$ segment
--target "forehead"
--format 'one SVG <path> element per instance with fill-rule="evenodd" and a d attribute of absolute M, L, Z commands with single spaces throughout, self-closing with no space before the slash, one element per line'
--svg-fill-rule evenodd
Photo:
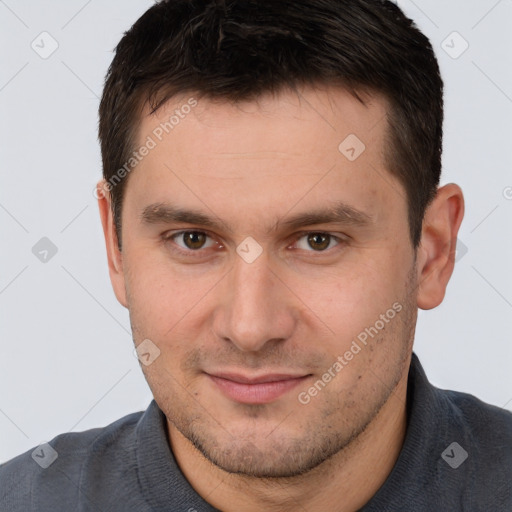
<path fill-rule="evenodd" d="M 385 199 L 390 185 L 401 188 L 384 166 L 384 144 L 387 127 L 387 103 L 383 97 L 363 95 L 363 103 L 346 90 L 328 87 L 321 89 L 304 89 L 300 92 L 284 91 L 252 101 L 234 103 L 223 100 L 200 99 L 191 94 L 173 98 L 154 114 L 144 113 L 139 127 L 137 147 L 151 146 L 132 173 L 126 194 L 142 209 L 150 204 L 171 202 L 179 207 L 192 207 L 234 215 L 229 209 L 238 205 L 237 217 L 273 212 L 275 218 L 299 204 L 303 206 L 339 201 L 372 215 L 378 213 L 379 199 Z"/>
<path fill-rule="evenodd" d="M 351 133 L 365 138 L 369 144 L 387 129 L 386 115 L 388 107 L 387 101 L 382 95 L 360 91 L 354 94 L 343 88 L 331 86 L 319 86 L 314 88 L 308 87 L 295 91 L 283 89 L 274 94 L 268 93 L 253 100 L 235 102 L 222 99 L 199 98 L 192 93 L 184 93 L 170 99 L 151 115 L 147 105 L 143 111 L 138 128 L 138 142 L 142 143 L 146 136 L 151 136 L 159 142 L 172 143 L 171 139 L 183 133 L 188 136 L 192 130 L 195 136 L 187 141 L 187 148 L 193 145 L 195 138 L 202 146 L 199 153 L 211 150 L 218 153 L 234 155 L 237 149 L 244 150 L 246 156 L 252 148 L 264 157 L 264 150 L 278 152 L 306 138 L 311 143 L 303 148 L 305 152 L 313 148 L 321 148 Z M 260 146 L 262 131 L 275 137 L 266 137 L 264 149 Z M 228 139 L 221 135 L 230 130 L 232 136 Z M 218 132 L 217 138 L 212 129 Z"/>

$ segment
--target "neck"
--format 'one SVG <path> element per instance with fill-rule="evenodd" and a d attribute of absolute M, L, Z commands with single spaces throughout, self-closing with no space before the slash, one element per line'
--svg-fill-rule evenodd
<path fill-rule="evenodd" d="M 263 508 L 270 512 L 292 512 L 299 508 L 314 512 L 328 510 L 339 512 L 352 512 L 360 509 L 371 499 L 388 477 L 397 459 L 403 444 L 407 422 L 406 402 L 407 388 L 407 371 L 387 402 L 363 432 L 341 451 L 304 475 L 292 478 L 263 479 L 227 473 L 210 462 L 168 421 L 168 429 L 171 448 L 181 470 L 191 485 L 202 498 L 216 508 L 225 512 L 233 512 L 241 510 L 248 512 L 259 512 Z"/>

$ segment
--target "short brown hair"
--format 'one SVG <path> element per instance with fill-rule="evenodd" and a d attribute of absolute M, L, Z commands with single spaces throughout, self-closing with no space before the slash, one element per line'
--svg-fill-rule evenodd
<path fill-rule="evenodd" d="M 303 85 L 338 84 L 356 94 L 359 89 L 382 94 L 389 101 L 388 124 L 388 141 L 385 158 L 388 171 L 399 179 L 407 193 L 411 242 L 416 249 L 419 244 L 425 210 L 435 195 L 441 174 L 443 103 L 443 85 L 437 60 L 429 41 L 393 2 L 385 0 L 162 0 L 150 8 L 125 34 L 119 43 L 107 75 L 99 110 L 99 128 L 104 178 L 110 185 L 114 220 L 121 250 L 121 217 L 124 189 L 128 180 L 119 178 L 119 171 L 126 166 L 134 149 L 143 106 L 149 105 L 152 113 L 173 96 L 185 92 L 201 96 L 237 101 L 253 99 L 265 93 Z"/>

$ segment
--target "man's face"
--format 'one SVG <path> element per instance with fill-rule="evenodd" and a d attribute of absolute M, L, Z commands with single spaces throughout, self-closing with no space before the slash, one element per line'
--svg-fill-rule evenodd
<path fill-rule="evenodd" d="M 394 388 L 406 377 L 416 316 L 414 252 L 410 242 L 405 190 L 384 166 L 387 103 L 379 97 L 367 98 L 366 106 L 342 89 L 292 91 L 237 105 L 203 99 L 190 108 L 183 108 L 189 97 L 171 101 L 155 115 L 143 117 L 137 148 L 151 139 L 156 143 L 128 178 L 123 209 L 122 245 L 123 290 L 117 290 L 129 309 L 135 344 L 150 340 L 149 351 L 159 356 L 150 364 L 142 367 L 156 401 L 168 418 L 170 430 L 176 428 L 210 460 L 227 471 L 260 476 L 293 476 L 316 466 L 352 442 L 393 398 Z M 176 118 L 168 134 L 161 127 L 173 114 Z"/>

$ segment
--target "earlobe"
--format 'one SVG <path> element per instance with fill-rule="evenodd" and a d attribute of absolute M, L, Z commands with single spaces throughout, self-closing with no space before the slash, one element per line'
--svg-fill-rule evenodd
<path fill-rule="evenodd" d="M 109 273 L 112 285 L 117 299 L 123 306 L 127 307 L 126 293 L 122 254 L 118 246 L 118 241 L 117 234 L 112 212 L 110 193 L 105 180 L 100 180 L 96 187 L 96 196 L 98 199 L 98 206 L 105 240 Z"/>
<path fill-rule="evenodd" d="M 418 260 L 418 285 L 417 304 L 419 308 L 427 310 L 437 307 L 444 299 L 446 288 L 453 271 L 455 263 L 455 256 L 458 232 L 464 215 L 464 197 L 460 187 L 454 184 L 448 184 L 438 189 L 436 196 L 428 208 L 426 212 L 423 224 L 421 241 Z"/>

